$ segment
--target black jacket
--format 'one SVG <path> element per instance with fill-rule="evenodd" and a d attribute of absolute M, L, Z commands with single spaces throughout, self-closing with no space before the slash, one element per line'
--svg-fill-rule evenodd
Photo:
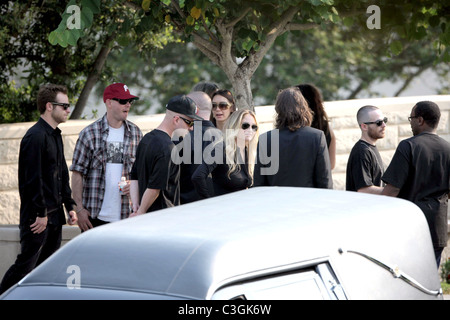
<path fill-rule="evenodd" d="M 254 175 L 254 186 L 284 186 L 301 187 L 324 188 L 332 189 L 333 184 L 330 166 L 329 155 L 325 137 L 322 131 L 309 127 L 304 127 L 292 132 L 288 129 L 274 130 L 270 131 L 260 136 L 258 146 L 258 158 L 255 166 Z"/>
<path fill-rule="evenodd" d="M 37 123 L 30 128 L 23 138 L 20 145 L 19 160 L 19 190 L 21 202 L 20 213 L 20 224 L 23 226 L 32 224 L 35 220 L 37 216 L 42 217 L 48 216 L 48 222 L 52 224 L 65 224 L 65 218 L 62 204 L 64 204 L 67 211 L 73 210 L 75 203 L 71 196 L 68 169 L 65 159 L 61 132 L 59 128 L 53 129 L 44 119 L 40 118 Z"/>

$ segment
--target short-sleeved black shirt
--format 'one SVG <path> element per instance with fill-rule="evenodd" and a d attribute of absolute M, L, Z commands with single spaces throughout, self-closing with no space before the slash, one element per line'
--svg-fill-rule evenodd
<path fill-rule="evenodd" d="M 362 188 L 372 186 L 381 186 L 382 182 L 381 178 L 384 172 L 384 168 L 382 159 L 376 146 L 370 144 L 363 140 L 359 140 L 352 149 L 348 159 L 346 177 L 346 191 L 357 191 Z"/>
<path fill-rule="evenodd" d="M 159 189 L 161 193 L 150 207 L 147 212 L 155 211 L 161 209 L 175 206 L 180 204 L 180 195 L 179 180 L 180 170 L 179 165 L 172 162 L 171 155 L 174 144 L 168 134 L 160 130 L 155 129 L 145 135 L 139 144 L 137 149 L 135 162 L 131 174 L 131 180 L 138 180 L 140 197 L 140 201 L 146 189 Z"/>
<path fill-rule="evenodd" d="M 424 213 L 429 225 L 433 243 L 437 247 L 445 247 L 447 243 L 447 218 L 448 194 L 450 190 L 450 144 L 436 134 L 425 132 L 400 142 L 388 168 L 383 176 L 383 181 L 400 189 L 398 197 L 411 201 L 421 208 Z"/>

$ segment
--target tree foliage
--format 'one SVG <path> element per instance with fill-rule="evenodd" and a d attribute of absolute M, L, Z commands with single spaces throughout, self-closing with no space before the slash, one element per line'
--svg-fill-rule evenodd
<path fill-rule="evenodd" d="M 313 79 L 329 97 L 341 87 L 357 94 L 360 84 L 363 88 L 376 79 L 388 78 L 391 69 L 391 77 L 408 77 L 405 65 L 414 63 L 414 55 L 418 62 L 410 71 L 411 76 L 428 66 L 450 61 L 449 49 L 450 37 L 448 20 L 450 6 L 445 2 L 422 0 L 401 1 L 380 0 L 376 2 L 381 12 L 380 29 L 370 29 L 368 23 L 372 13 L 367 11 L 374 1 L 328 0 L 289 0 L 283 1 L 251 0 L 71 0 L 65 3 L 54 0 L 32 0 L 25 2 L 9 2 L 0 4 L 0 66 L 3 72 L 0 76 L 0 88 L 2 94 L 18 100 L 15 104 L 32 111 L 35 102 L 28 99 L 28 107 L 23 106 L 27 96 L 34 96 L 40 83 L 56 82 L 68 85 L 72 103 L 76 98 L 75 116 L 79 117 L 94 86 L 98 81 L 106 83 L 116 80 L 117 72 L 106 62 L 111 53 L 116 57 L 127 52 L 138 52 L 139 58 L 151 65 L 155 57 L 154 49 L 166 47 L 171 42 L 182 40 L 186 46 L 191 43 L 226 76 L 223 82 L 233 87 L 239 107 L 251 108 L 253 104 L 253 93 L 262 96 L 270 86 L 275 87 L 295 84 L 306 79 Z M 183 74 L 170 60 L 173 52 L 166 51 L 155 70 L 149 70 L 153 78 L 151 88 L 162 87 L 161 94 L 169 94 L 169 87 L 186 90 L 189 80 L 181 81 L 183 77 L 195 77 L 203 71 L 186 62 Z M 158 76 L 158 71 L 179 75 L 177 83 L 163 83 L 163 78 Z M 183 59 L 187 60 L 192 52 L 189 46 Z M 139 75 L 147 68 L 143 66 L 133 74 Z M 22 119 L 28 119 L 33 113 L 24 112 Z M 191 56 L 197 63 L 201 60 L 196 53 Z M 298 68 L 291 67 L 298 59 Z M 199 68 L 208 68 L 205 62 Z M 17 82 L 12 86 L 11 78 Z"/>
<path fill-rule="evenodd" d="M 437 57 L 446 61 L 450 60 L 447 46 L 450 42 L 447 21 L 448 5 L 427 0 L 405 1 L 397 1 L 379 0 L 378 5 L 383 14 L 382 27 L 378 30 L 367 31 L 367 10 L 370 5 L 370 1 L 330 0 L 289 0 L 277 2 L 265 0 L 217 0 L 164 0 L 160 1 L 136 0 L 125 3 L 135 9 L 135 29 L 137 33 L 160 29 L 163 24 L 171 24 L 190 41 L 196 45 L 200 51 L 223 70 L 234 89 L 238 105 L 247 108 L 252 106 L 253 99 L 250 81 L 266 54 L 278 38 L 288 31 L 303 31 L 318 27 L 324 30 L 338 26 L 344 31 L 348 29 L 359 29 L 358 35 L 364 34 L 375 41 L 391 56 L 399 55 L 403 51 L 405 42 L 427 39 L 434 42 Z"/>

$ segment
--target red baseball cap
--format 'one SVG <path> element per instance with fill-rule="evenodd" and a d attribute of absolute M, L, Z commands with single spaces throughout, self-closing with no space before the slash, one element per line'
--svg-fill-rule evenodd
<path fill-rule="evenodd" d="M 138 100 L 140 98 L 131 94 L 129 89 L 125 84 L 121 83 L 115 83 L 106 87 L 103 94 L 103 100 L 105 103 L 107 99 L 113 99 L 111 98 L 122 99 L 134 99 Z"/>

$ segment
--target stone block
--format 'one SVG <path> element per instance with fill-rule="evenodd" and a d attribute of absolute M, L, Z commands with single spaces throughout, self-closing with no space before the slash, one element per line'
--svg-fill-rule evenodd
<path fill-rule="evenodd" d="M 345 190 L 346 180 L 346 174 L 344 173 L 334 173 L 334 171 L 332 175 L 333 179 L 333 189 L 336 190 Z"/>
<path fill-rule="evenodd" d="M 355 128 L 359 130 L 358 125 L 356 118 L 356 113 L 355 116 L 348 116 L 340 118 L 336 117 L 331 118 L 330 125 L 333 130 L 350 129 Z"/>
<path fill-rule="evenodd" d="M 385 128 L 385 137 L 381 139 L 378 140 L 376 144 L 378 149 L 381 150 L 394 149 L 397 147 L 398 143 L 398 126 L 390 126 Z"/>
<path fill-rule="evenodd" d="M 64 136 L 64 141 L 63 139 L 64 147 L 64 153 L 66 161 L 70 161 L 72 160 L 75 147 L 76 143 L 78 139 L 78 135 L 67 135 L 69 136 Z"/>
<path fill-rule="evenodd" d="M 18 167 L 17 163 L 15 164 L 5 164 L 7 165 L 0 164 L 0 170 L 2 178 L 0 180 L 0 191 L 14 190 L 18 188 Z"/>
<path fill-rule="evenodd" d="M 337 131 L 335 131 L 336 141 L 336 151 L 338 154 L 341 153 L 349 153 L 353 147 L 356 142 L 360 139 L 361 135 L 361 131 L 358 127 L 354 129 L 344 129 Z"/>
<path fill-rule="evenodd" d="M 19 139 L 1 139 L 0 137 L 0 164 L 4 164 L 17 163 L 18 161 L 19 153 L 21 138 Z"/>
<path fill-rule="evenodd" d="M 4 191 L 0 192 L 0 224 L 18 224 L 20 220 L 20 199 L 18 189 L 13 191 Z"/>
<path fill-rule="evenodd" d="M 348 161 L 349 155 L 348 153 L 344 153 L 342 154 L 337 154 L 336 157 L 336 165 L 334 170 L 332 171 L 333 175 L 333 177 L 335 173 L 345 173 Z"/>

